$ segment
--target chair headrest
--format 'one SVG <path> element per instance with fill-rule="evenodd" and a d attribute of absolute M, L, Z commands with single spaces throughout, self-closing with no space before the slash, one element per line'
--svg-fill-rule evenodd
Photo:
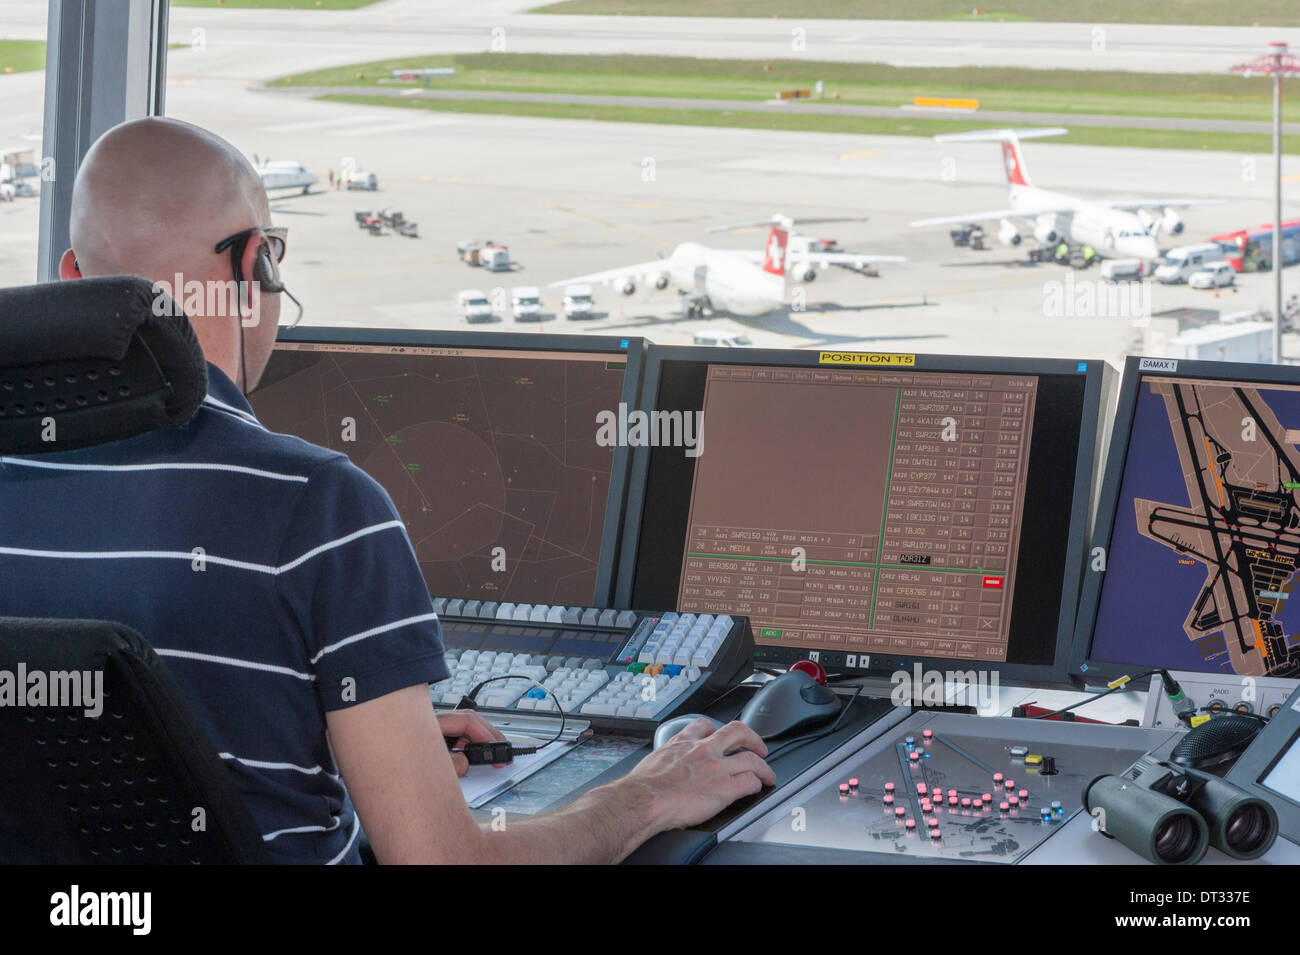
<path fill-rule="evenodd" d="M 135 436 L 166 426 L 180 426 L 189 421 L 207 393 L 207 368 L 203 353 L 188 319 L 170 298 L 141 277 L 115 276 L 0 289 L 0 453 L 30 455 L 88 447 Z"/>

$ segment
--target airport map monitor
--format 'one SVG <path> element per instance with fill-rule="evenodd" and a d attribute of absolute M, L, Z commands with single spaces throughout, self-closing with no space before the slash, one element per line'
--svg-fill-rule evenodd
<path fill-rule="evenodd" d="M 585 336 L 525 335 L 317 328 L 284 331 L 251 404 L 264 426 L 346 454 L 387 490 L 405 524 L 430 591 L 434 596 L 577 606 L 608 605 L 625 483 L 627 452 L 598 440 L 597 415 L 634 400 L 641 359 L 641 340 Z"/>
<path fill-rule="evenodd" d="M 681 610 L 742 613 L 751 616 L 760 659 L 783 664 L 811 653 L 834 671 L 892 670 L 928 660 L 960 662 L 962 670 L 993 669 L 1009 679 L 1065 679 L 1083 556 L 1104 364 L 1090 362 L 820 352 L 651 347 L 643 400 L 669 432 L 669 414 L 698 415 L 696 448 L 657 445 L 636 451 L 617 599 L 637 607 L 674 605 Z"/>
<path fill-rule="evenodd" d="M 1300 373 L 1294 367 L 1130 357 L 1124 374 L 1076 637 L 1078 672 L 1106 676 L 1144 666 L 1239 676 L 1300 677 L 1300 606 L 1292 605 L 1300 545 Z"/>

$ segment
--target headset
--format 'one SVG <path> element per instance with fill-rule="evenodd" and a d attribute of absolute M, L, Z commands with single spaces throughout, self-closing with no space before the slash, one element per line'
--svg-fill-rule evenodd
<path fill-rule="evenodd" d="M 225 238 L 214 247 L 217 253 L 230 249 L 232 273 L 239 289 L 240 305 L 239 325 L 240 351 L 240 391 L 247 393 L 246 357 L 244 335 L 244 308 L 252 309 L 252 290 L 255 285 L 258 292 L 285 293 L 297 307 L 297 317 L 286 327 L 293 328 L 301 322 L 304 310 L 300 301 L 286 288 L 278 269 L 278 264 L 285 254 L 288 227 L 253 227 Z M 250 241 L 257 241 L 251 283 L 243 275 L 242 263 L 243 255 Z"/>

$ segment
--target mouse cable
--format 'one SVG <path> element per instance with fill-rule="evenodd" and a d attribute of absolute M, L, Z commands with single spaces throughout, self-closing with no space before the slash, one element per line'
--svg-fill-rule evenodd
<path fill-rule="evenodd" d="M 855 690 L 854 694 L 841 708 L 839 715 L 830 727 L 822 731 L 794 738 L 784 742 L 767 754 L 766 760 L 771 760 L 784 752 L 789 752 L 830 735 L 840 729 L 845 717 L 861 694 L 864 688 L 862 683 L 844 688 Z"/>
<path fill-rule="evenodd" d="M 466 743 L 461 750 L 471 765 L 511 762 L 515 756 L 533 755 L 543 748 L 561 739 L 565 730 L 567 715 L 554 694 L 533 678 L 522 674 L 505 674 L 487 678 L 474 686 L 469 693 L 464 695 L 453 709 L 477 711 L 476 698 L 482 687 L 494 682 L 512 679 L 526 680 L 551 698 L 560 716 L 560 725 L 552 738 L 535 746 L 518 747 L 506 741 L 472 742 Z M 461 737 L 444 737 L 449 749 Z"/>

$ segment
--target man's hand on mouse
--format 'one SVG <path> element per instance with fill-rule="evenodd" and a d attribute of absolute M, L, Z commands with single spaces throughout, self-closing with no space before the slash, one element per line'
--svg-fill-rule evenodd
<path fill-rule="evenodd" d="M 774 772 L 764 760 L 768 750 L 763 740 L 749 727 L 739 722 L 731 722 L 715 730 L 711 720 L 701 718 L 691 722 L 662 747 L 653 751 L 620 782 L 640 786 L 654 802 L 654 815 L 663 828 L 680 828 L 697 824 L 710 818 L 739 798 L 759 792 L 761 787 L 775 785 Z"/>

